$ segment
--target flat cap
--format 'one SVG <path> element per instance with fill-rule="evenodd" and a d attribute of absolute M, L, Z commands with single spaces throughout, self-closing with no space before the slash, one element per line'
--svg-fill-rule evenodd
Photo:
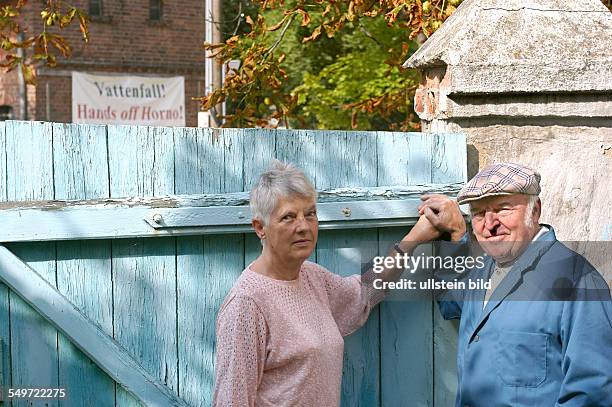
<path fill-rule="evenodd" d="M 496 163 L 488 166 L 484 168 L 469 181 L 460 191 L 457 197 L 457 202 L 461 204 L 476 200 L 490 196 L 516 194 L 539 195 L 540 191 L 540 174 L 532 169 L 522 165 L 513 163 Z"/>

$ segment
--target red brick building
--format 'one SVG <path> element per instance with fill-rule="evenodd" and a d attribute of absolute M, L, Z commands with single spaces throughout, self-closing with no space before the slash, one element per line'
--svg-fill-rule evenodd
<path fill-rule="evenodd" d="M 144 76 L 185 76 L 185 106 L 187 126 L 197 126 L 198 103 L 191 99 L 204 94 L 204 63 L 205 55 L 202 45 L 204 41 L 204 1 L 176 0 L 172 1 L 154 0 L 75 0 L 70 3 L 90 13 L 90 42 L 84 46 L 77 22 L 61 32 L 73 47 L 73 56 L 69 59 L 59 58 L 57 67 L 50 69 L 42 67 L 38 69 L 38 87 L 28 86 L 28 119 L 58 122 L 71 122 L 71 73 L 75 71 L 97 74 L 122 74 Z M 18 79 L 17 72 L 0 73 L 0 115 L 12 108 L 12 119 L 19 119 Z M 31 33 L 40 31 L 42 22 L 36 2 L 30 2 L 23 10 L 24 24 Z M 10 3 L 9 1 L 0 1 L 0 5 Z"/>

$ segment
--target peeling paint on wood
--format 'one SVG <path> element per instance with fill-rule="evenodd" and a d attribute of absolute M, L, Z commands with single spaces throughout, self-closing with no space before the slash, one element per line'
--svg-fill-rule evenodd
<path fill-rule="evenodd" d="M 108 374 L 123 385 L 147 406 L 156 407 L 165 407 L 169 406 L 186 407 L 185 403 L 174 395 L 161 383 L 154 377 L 144 370 L 128 351 L 116 342 L 83 314 L 80 309 L 73 304 L 40 275 L 7 249 L 0 245 L 0 277 L 12 290 L 57 328 L 102 368 Z M 67 393 L 73 389 L 66 389 Z"/>
<path fill-rule="evenodd" d="M 249 192 L 238 192 L 238 193 L 216 194 L 201 194 L 152 197 L 111 198 L 83 200 L 21 201 L 0 202 L 0 211 L 16 209 L 37 209 L 47 211 L 53 211 L 76 207 L 91 209 L 98 208 L 102 209 L 143 207 L 152 208 L 212 207 L 219 206 L 249 206 Z M 462 183 L 454 183 L 450 184 L 428 184 L 404 186 L 398 186 L 337 188 L 318 191 L 318 203 L 333 202 L 348 202 L 362 200 L 374 201 L 379 200 L 395 200 L 418 197 L 428 193 L 440 193 L 448 195 L 456 195 L 463 185 Z"/>
<path fill-rule="evenodd" d="M 11 199 L 10 203 L 0 203 L 0 235 L 8 228 L 13 236 L 39 236 L 44 243 L 10 243 L 17 251 L 44 275 L 92 321 L 113 337 L 165 391 L 184 400 L 190 406 L 210 405 L 214 376 L 215 320 L 218 307 L 242 269 L 261 253 L 261 244 L 250 231 L 248 215 L 231 225 L 216 225 L 200 216 L 207 211 L 225 211 L 232 216 L 248 210 L 248 192 L 261 172 L 274 157 L 297 164 L 314 181 L 319 193 L 322 237 L 312 259 L 345 276 L 359 271 L 343 260 L 362 241 L 378 242 L 381 252 L 389 240 L 406 233 L 415 220 L 419 194 L 435 191 L 455 196 L 461 185 L 435 174 L 461 172 L 466 164 L 459 148 L 465 137 L 455 134 L 452 141 L 441 136 L 419 134 L 240 129 L 163 129 L 146 127 L 53 125 L 10 122 L 0 125 L 21 133 L 34 127 L 36 135 L 24 135 L 31 145 L 12 143 L 9 149 L 0 131 L 0 181 L 4 173 L 9 182 L 0 184 L 0 201 Z M 341 403 L 346 406 L 395 405 L 410 400 L 421 403 L 434 400 L 432 352 L 413 352 L 415 342 L 433 349 L 431 308 L 405 310 L 404 304 L 383 304 L 361 331 L 347 339 Z M 71 386 L 78 405 L 107 405 L 100 390 L 114 381 L 92 365 L 64 334 L 59 334 L 33 310 L 31 315 L 40 321 L 12 334 L 24 347 L 5 341 L 7 371 L 15 377 L 28 377 L 32 384 L 42 375 L 22 356 L 49 337 L 58 353 L 42 366 L 60 374 L 54 381 Z M 8 326 L 9 290 L 0 284 L 0 328 Z M 116 401 L 108 405 L 133 406 L 139 402 L 118 384 Z M 146 222 L 159 212 L 162 224 L 169 214 L 178 214 L 171 227 L 153 228 Z M 14 292 L 10 294 L 12 320 L 17 328 L 25 325 L 13 304 L 20 299 Z M 397 355 L 411 363 L 400 363 L 386 353 L 397 344 Z M 79 239 L 71 242 L 44 242 L 52 238 Z M 411 383 L 404 378 L 418 373 L 420 379 Z M 46 171 L 53 156 L 55 172 Z M 123 234 L 135 224 L 136 235 Z M 31 172 L 16 169 L 26 163 Z M 99 240 L 121 236 L 125 239 Z M 423 370 L 409 369 L 416 364 Z"/>
<path fill-rule="evenodd" d="M 10 323 L 10 339 L 11 385 L 17 388 L 55 388 L 58 382 L 57 358 L 58 336 L 56 331 L 43 317 L 12 291 L 9 291 Z M 6 122 L 6 153 L 7 165 L 6 180 L 7 198 L 11 200 L 49 200 L 54 199 L 52 151 L 52 128 L 50 123 L 30 122 Z M 13 244 L 9 248 L 31 267 L 36 268 L 39 274 L 51 284 L 56 284 L 55 243 L 44 242 L 27 244 Z M 13 407 L 30 407 L 29 400 L 12 400 Z M 58 399 L 48 401 L 48 407 L 58 407 Z"/>
<path fill-rule="evenodd" d="M 113 240 L 112 245 L 112 266 L 114 306 L 113 313 L 115 339 L 136 357 L 138 362 L 154 377 L 176 392 L 178 379 L 176 316 L 176 258 L 175 239 L 166 237 L 159 239 L 141 239 Z M 173 128 L 161 128 L 121 126 L 108 126 L 108 139 L 110 186 L 111 197 L 168 195 L 174 193 L 174 153 Z M 116 405 L 123 407 L 140 405 L 137 401 L 124 390 L 118 387 Z"/>
<path fill-rule="evenodd" d="M 57 274 L 57 286 L 59 291 L 93 322 L 97 324 L 108 336 L 113 334 L 112 306 L 111 243 L 105 239 L 94 241 L 80 241 L 58 242 L 56 248 Z M 108 160 L 106 148 L 106 127 L 93 125 L 53 124 L 53 154 L 55 173 L 55 199 L 88 199 L 108 197 L 109 186 L 108 177 L 99 174 L 108 174 Z M 114 405 L 115 382 L 73 344 L 70 339 L 59 333 L 58 357 L 59 387 L 67 389 L 66 398 L 61 402 L 74 405 L 109 406 Z M 68 166 L 64 164 L 68 161 L 76 164 Z"/>

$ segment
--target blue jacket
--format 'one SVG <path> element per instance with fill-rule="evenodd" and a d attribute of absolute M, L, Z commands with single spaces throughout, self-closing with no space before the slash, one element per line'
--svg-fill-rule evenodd
<path fill-rule="evenodd" d="M 591 406 L 612 407 L 612 305 L 609 288 L 599 273 L 584 258 L 557 241 L 553 229 L 531 243 L 496 289 L 483 311 L 484 290 L 460 290 L 448 291 L 439 299 L 440 311 L 446 319 L 460 318 L 457 352 L 458 382 L 457 406 L 489 407 L 516 406 L 543 407 L 561 406 L 582 407 Z M 495 263 L 488 256 L 484 267 L 470 271 L 467 277 L 471 279 L 488 279 Z"/>

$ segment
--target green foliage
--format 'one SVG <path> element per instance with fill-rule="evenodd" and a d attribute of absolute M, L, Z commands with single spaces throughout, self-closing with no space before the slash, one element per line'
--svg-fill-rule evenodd
<path fill-rule="evenodd" d="M 250 28 L 228 38 L 224 44 L 206 44 L 205 48 L 211 51 L 223 62 L 238 58 L 242 63 L 240 68 L 231 71 L 222 88 L 201 99 L 203 110 L 213 109 L 225 100 L 231 107 L 231 114 L 226 116 L 226 125 L 238 127 L 252 126 L 273 127 L 281 123 L 293 127 L 308 128 L 412 129 L 418 126 L 418 121 L 412 112 L 411 101 L 416 82 L 415 74 L 402 71 L 401 65 L 410 53 L 418 47 L 415 38 L 419 35 L 429 36 L 456 8 L 447 0 L 433 0 L 424 3 L 420 0 L 346 0 L 338 2 L 327 0 L 296 1 L 268 0 L 261 2 L 256 1 L 245 17 L 245 23 Z M 246 10 L 245 6 L 239 6 L 238 11 Z"/>
<path fill-rule="evenodd" d="M 273 127 L 281 123 L 296 128 L 343 129 L 351 128 L 368 130 L 381 129 L 409 130 L 418 128 L 419 122 L 411 108 L 417 83 L 416 73 L 402 70 L 401 63 L 454 12 L 463 0 L 252 0 L 238 0 L 244 2 L 240 9 L 245 11 L 245 22 L 225 44 L 207 44 L 207 49 L 214 50 L 220 60 L 238 59 L 242 61 L 241 67 L 230 74 L 222 88 L 201 99 L 203 110 L 214 109 L 219 102 L 228 101 L 233 113 L 226 117 L 226 125 L 239 127 L 250 126 Z M 610 0 L 601 0 L 608 8 L 612 8 Z"/>
<path fill-rule="evenodd" d="M 49 67 L 55 67 L 57 63 L 57 56 L 70 57 L 72 52 L 71 46 L 59 32 L 76 21 L 79 26 L 84 42 L 88 41 L 89 36 L 88 23 L 88 16 L 80 9 L 72 6 L 65 1 L 57 0 L 49 0 L 38 2 L 36 6 L 31 5 L 25 0 L 16 0 L 0 7 L 0 47 L 4 52 L 3 59 L 0 63 L 0 67 L 5 67 L 8 71 L 20 68 L 27 84 L 36 85 L 36 67 L 43 64 Z M 20 26 L 20 17 L 25 7 L 35 8 L 39 11 L 42 29 L 40 33 L 28 33 L 26 29 Z M 31 50 L 29 57 L 21 57 L 17 51 L 21 50 Z"/>
<path fill-rule="evenodd" d="M 417 83 L 416 72 L 401 70 L 397 63 L 389 63 L 394 55 L 394 47 L 409 40 L 404 30 L 388 27 L 382 17 L 360 23 L 349 31 L 334 37 L 336 55 L 330 59 L 328 54 L 322 53 L 324 64 L 315 53 L 310 52 L 315 59 L 301 74 L 301 84 L 290 89 L 290 93 L 297 96 L 296 116 L 302 121 L 294 120 L 290 123 L 295 126 L 324 129 L 344 129 L 383 130 L 390 129 L 410 115 L 411 100 L 406 100 L 395 108 L 397 109 L 386 117 L 374 111 L 367 114 L 355 115 L 352 107 L 372 100 L 376 100 L 388 94 L 400 94 Z M 314 43 L 301 49 L 324 49 L 318 44 Z M 294 58 L 288 53 L 287 64 Z M 303 55 L 299 55 L 301 60 L 305 59 Z M 417 44 L 412 42 L 414 49 Z"/>

